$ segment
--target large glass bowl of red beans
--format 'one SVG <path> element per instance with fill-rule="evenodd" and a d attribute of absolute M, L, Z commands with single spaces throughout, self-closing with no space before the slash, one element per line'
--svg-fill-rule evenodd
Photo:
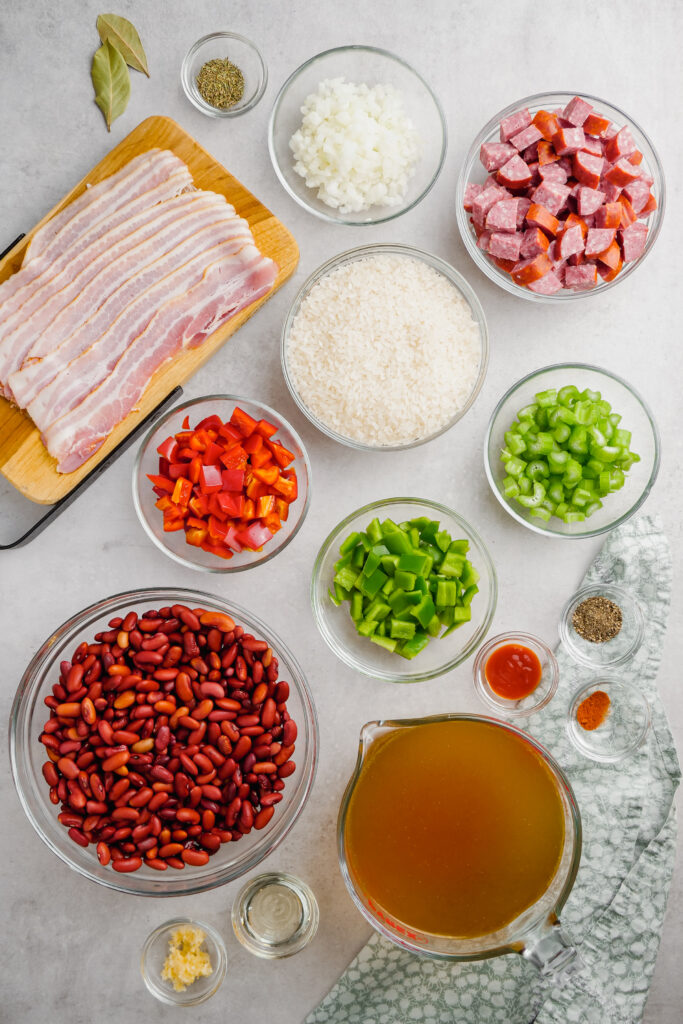
<path fill-rule="evenodd" d="M 36 832 L 57 856 L 87 878 L 122 892 L 153 896 L 191 894 L 222 885 L 256 867 L 285 837 L 301 812 L 312 787 L 318 755 L 318 728 L 313 700 L 301 668 L 282 640 L 250 611 L 201 591 L 168 588 L 131 591 L 106 598 L 72 617 L 44 641 L 24 673 L 13 704 L 10 727 L 11 764 L 19 799 Z"/>

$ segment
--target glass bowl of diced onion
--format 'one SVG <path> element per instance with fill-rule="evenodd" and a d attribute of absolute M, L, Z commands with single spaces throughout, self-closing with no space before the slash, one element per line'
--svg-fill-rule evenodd
<path fill-rule="evenodd" d="M 478 267 L 489 279 L 515 296 L 542 303 L 565 303 L 603 292 L 628 278 L 643 261 L 654 246 L 660 230 L 665 207 L 666 191 L 662 164 L 652 142 L 646 133 L 632 117 L 611 103 L 581 91 L 536 94 L 520 99 L 506 107 L 491 118 L 474 139 L 462 166 L 456 188 L 456 216 L 458 227 L 467 251 Z M 566 107 L 575 96 L 580 96 L 594 107 L 595 112 L 607 118 L 619 127 L 628 126 L 639 151 L 643 154 L 643 164 L 653 179 L 652 190 L 658 205 L 647 220 L 649 229 L 644 252 L 638 259 L 625 265 L 612 281 L 599 281 L 595 288 L 575 291 L 565 288 L 553 294 L 539 294 L 515 283 L 509 273 L 498 267 L 478 245 L 470 214 L 464 208 L 465 187 L 469 182 L 484 183 L 487 173 L 479 159 L 481 144 L 499 141 L 500 121 L 525 107 L 533 114 L 540 110 L 553 110 Z"/>
<path fill-rule="evenodd" d="M 655 483 L 660 463 L 660 446 L 659 433 L 653 414 L 645 400 L 629 383 L 608 370 L 586 364 L 568 363 L 548 366 L 532 372 L 517 382 L 501 397 L 490 418 L 484 443 L 484 467 L 492 492 L 505 510 L 518 522 L 537 533 L 551 536 L 578 539 L 600 535 L 624 523 L 640 508 Z M 628 447 L 640 457 L 617 479 L 615 488 L 601 494 L 598 477 L 591 481 L 595 493 L 588 497 L 586 507 L 596 506 L 589 515 L 574 508 L 567 522 L 553 514 L 547 504 L 525 507 L 516 501 L 510 479 L 509 462 L 501 460 L 501 453 L 509 453 L 512 427 L 522 411 L 522 420 L 541 402 L 554 400 L 553 395 L 571 386 L 580 393 L 589 392 L 595 400 L 609 404 L 604 408 L 606 418 L 614 416 L 613 429 L 629 432 Z M 589 450 L 585 455 L 577 451 L 572 456 L 584 466 L 591 458 Z M 544 432 L 552 448 L 554 426 L 550 423 Z M 543 502 L 553 501 L 547 492 Z M 589 447 L 593 444 L 592 435 L 587 440 Z M 609 446 L 611 436 L 604 439 Z"/>
<path fill-rule="evenodd" d="M 309 458 L 301 437 L 282 415 L 265 404 L 240 396 L 215 394 L 195 399 L 174 407 L 155 421 L 140 446 L 133 470 L 132 488 L 134 505 L 141 524 L 153 543 L 170 558 L 184 566 L 205 572 L 222 573 L 241 571 L 266 562 L 280 552 L 295 537 L 302 525 L 308 510 L 310 497 L 311 469 Z M 225 422 L 229 420 L 236 406 L 256 420 L 265 420 L 278 428 L 272 439 L 281 442 L 295 457 L 291 465 L 297 476 L 297 497 L 289 506 L 287 519 L 282 522 L 281 527 L 259 551 L 245 548 L 226 559 L 187 542 L 185 530 L 165 531 L 162 513 L 156 504 L 158 497 L 148 476 L 159 473 L 159 447 L 166 439 L 182 430 L 187 416 L 190 429 L 195 429 L 204 418 L 217 414 Z"/>
<path fill-rule="evenodd" d="M 430 87 L 420 74 L 401 58 L 387 51 L 370 46 L 350 45 L 328 50 L 312 57 L 291 74 L 282 87 L 275 101 L 269 122 L 268 142 L 271 159 L 281 185 L 298 204 L 316 216 L 328 221 L 356 226 L 375 224 L 395 218 L 416 206 L 431 190 L 443 166 L 447 144 L 446 120 L 438 100 Z M 289 142 L 302 123 L 302 107 L 307 97 L 316 92 L 321 82 L 341 78 L 346 82 L 371 87 L 381 85 L 392 86 L 400 95 L 405 113 L 418 134 L 419 154 L 403 196 L 390 205 L 376 205 L 358 212 L 343 213 L 319 199 L 315 189 L 307 186 L 305 180 L 294 168 L 295 162 Z"/>

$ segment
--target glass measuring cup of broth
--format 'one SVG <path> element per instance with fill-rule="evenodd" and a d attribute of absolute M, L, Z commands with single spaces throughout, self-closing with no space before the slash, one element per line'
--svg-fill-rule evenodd
<path fill-rule="evenodd" d="M 562 770 L 534 739 L 513 726 L 485 716 L 454 714 L 420 719 L 368 722 L 361 731 L 358 761 L 341 803 L 338 824 L 338 851 L 342 874 L 354 902 L 376 930 L 406 950 L 437 958 L 472 961 L 517 951 L 546 975 L 554 975 L 568 968 L 577 955 L 560 930 L 558 916 L 575 880 L 581 852 L 581 822 L 574 795 Z"/>

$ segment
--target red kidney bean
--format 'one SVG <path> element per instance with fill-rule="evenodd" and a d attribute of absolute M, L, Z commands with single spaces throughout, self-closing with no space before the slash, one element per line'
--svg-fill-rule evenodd
<path fill-rule="evenodd" d="M 89 844 L 89 840 L 85 834 L 77 827 L 72 827 L 68 829 L 68 834 L 72 840 L 82 847 L 87 847 Z"/>
<path fill-rule="evenodd" d="M 112 860 L 112 867 L 119 872 L 130 872 L 137 871 L 142 865 L 142 858 L 134 856 L 128 858 L 117 860 Z"/>
<path fill-rule="evenodd" d="M 255 815 L 253 823 L 254 829 L 259 830 L 263 829 L 269 822 L 273 816 L 276 808 L 271 804 L 270 806 L 263 806 L 261 810 Z"/>

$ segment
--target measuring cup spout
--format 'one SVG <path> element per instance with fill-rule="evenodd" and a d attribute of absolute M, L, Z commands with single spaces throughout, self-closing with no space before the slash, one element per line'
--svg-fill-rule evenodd
<path fill-rule="evenodd" d="M 546 981 L 557 983 L 582 968 L 582 963 L 576 948 L 569 943 L 561 931 L 560 923 L 555 915 L 551 915 L 524 937 L 522 948 L 518 949 L 522 956 L 534 965 Z"/>

